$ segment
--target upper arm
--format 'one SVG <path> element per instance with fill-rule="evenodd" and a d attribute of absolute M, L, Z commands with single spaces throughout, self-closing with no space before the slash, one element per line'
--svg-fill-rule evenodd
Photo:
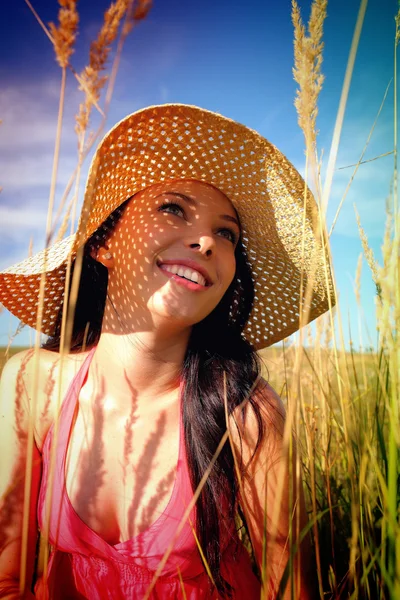
<path fill-rule="evenodd" d="M 41 457 L 33 439 L 29 440 L 29 424 L 30 414 L 28 397 L 26 391 L 26 380 L 30 357 L 28 351 L 16 355 L 7 362 L 3 370 L 0 385 L 0 591 L 13 581 L 19 581 L 20 573 L 25 485 L 25 476 L 28 468 L 32 476 L 29 499 L 27 506 L 29 521 L 27 545 L 27 586 L 29 587 L 33 571 L 37 533 L 36 514 L 37 499 L 41 473 Z M 28 449 L 30 443 L 33 450 L 30 461 L 28 457 Z"/>
<path fill-rule="evenodd" d="M 281 399 L 266 382 L 262 380 L 253 397 L 259 409 L 264 428 L 264 435 L 256 449 L 259 428 L 255 413 L 249 403 L 244 422 L 238 417 L 230 426 L 231 437 L 235 454 L 238 459 L 242 456 L 244 465 L 239 492 L 239 501 L 245 516 L 256 560 L 261 572 L 263 571 L 263 546 L 265 538 L 266 555 L 265 570 L 270 594 L 276 591 L 290 556 L 290 547 L 295 544 L 301 532 L 307 525 L 307 518 L 302 487 L 302 476 L 295 443 L 292 436 L 287 436 L 290 443 L 284 444 L 285 422 L 285 411 Z M 308 599 L 312 597 L 311 585 L 308 583 L 311 564 L 309 541 L 307 536 L 297 553 L 294 563 L 295 583 L 297 587 L 296 598 Z M 290 598 L 290 586 L 287 586 L 285 597 Z"/>

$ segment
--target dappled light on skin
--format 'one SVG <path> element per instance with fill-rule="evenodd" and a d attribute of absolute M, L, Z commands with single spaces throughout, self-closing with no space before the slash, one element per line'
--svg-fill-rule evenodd
<path fill-rule="evenodd" d="M 24 412 L 23 400 L 25 388 L 24 376 L 29 362 L 33 356 L 35 350 L 31 350 L 26 355 L 21 363 L 21 366 L 18 372 L 16 380 L 15 401 L 15 429 L 18 437 L 18 441 L 20 445 L 26 444 L 26 439 L 27 437 L 23 426 Z"/>
<path fill-rule="evenodd" d="M 235 272 L 235 242 L 239 236 L 239 226 L 232 222 L 238 217 L 230 201 L 219 191 L 207 184 L 195 181 L 176 181 L 155 185 L 137 194 L 127 206 L 119 222 L 107 241 L 107 246 L 113 255 L 114 265 L 109 270 L 108 294 L 103 323 L 103 331 L 121 334 L 152 330 L 156 326 L 186 331 L 203 319 L 216 307 L 231 283 Z M 158 261 L 175 260 L 179 261 L 192 260 L 208 272 L 213 284 L 196 293 L 178 284 L 158 267 Z M 196 201 L 196 205 L 184 201 L 185 196 Z M 227 222 L 224 215 L 229 215 L 233 220 Z"/>
<path fill-rule="evenodd" d="M 149 530 L 167 515 L 171 500 L 175 498 L 170 510 L 176 510 L 176 502 L 182 502 L 182 488 L 174 486 L 178 480 L 187 494 L 191 493 L 188 476 L 184 471 L 181 450 L 185 442 L 181 428 L 181 369 L 191 329 L 214 310 L 231 284 L 236 272 L 235 248 L 240 235 L 236 212 L 228 199 L 211 185 L 193 181 L 176 181 L 149 187 L 129 201 L 115 228 L 100 240 L 97 259 L 108 269 L 108 285 L 102 332 L 96 348 L 63 358 L 63 381 L 71 382 L 86 359 L 90 357 L 86 379 L 72 394 L 56 384 L 60 375 L 60 358 L 55 353 L 44 367 L 46 378 L 38 399 L 39 413 L 54 423 L 59 400 L 67 399 L 72 410 L 67 430 L 62 430 L 65 416 L 61 411 L 60 436 L 49 436 L 49 452 L 60 461 L 60 440 L 66 461 L 61 473 L 58 466 L 45 481 L 44 488 L 49 503 L 40 514 L 47 526 L 46 518 L 58 526 L 48 528 L 52 545 L 63 542 L 63 514 L 68 514 L 83 536 L 97 536 L 110 546 L 135 543 L 138 563 L 148 558 L 141 534 Z M 177 265 L 190 261 L 184 274 L 161 269 L 162 264 L 173 269 L 175 260 Z M 176 278 L 188 279 L 184 284 Z M 54 518 L 48 517 L 50 507 Z M 113 259 L 102 260 L 109 254 Z"/>
<path fill-rule="evenodd" d="M 45 398 L 46 400 L 41 413 L 41 419 L 44 420 L 49 419 L 49 413 L 51 406 L 51 398 L 53 397 L 56 383 L 55 372 L 58 363 L 54 362 L 51 366 L 48 379 L 46 383 L 45 392 Z"/>
<path fill-rule="evenodd" d="M 107 249 L 106 260 L 104 252 L 98 252 L 96 257 L 108 270 L 108 288 L 101 335 L 90 369 L 87 382 L 80 391 L 77 410 L 69 443 L 66 482 L 69 499 L 79 517 L 93 530 L 110 544 L 125 542 L 149 528 L 166 507 L 171 496 L 176 475 L 179 446 L 179 372 L 172 361 L 172 370 L 167 363 L 171 358 L 171 349 L 166 360 L 160 357 L 160 364 L 167 364 L 168 384 L 157 395 L 142 389 L 131 363 L 145 345 L 150 335 L 156 354 L 158 335 L 168 340 L 165 348 L 171 348 L 171 339 L 181 349 L 178 353 L 182 360 L 192 326 L 210 314 L 221 300 L 232 281 L 236 270 L 235 249 L 240 233 L 237 214 L 231 203 L 220 191 L 205 183 L 183 180 L 155 185 L 139 193 L 129 201 L 115 228 L 100 241 L 100 248 Z M 198 268 L 198 277 L 188 286 L 177 281 L 178 274 L 165 273 L 159 266 L 164 261 L 191 261 L 191 270 Z M 124 376 L 116 382 L 111 370 L 113 363 Z"/>
<path fill-rule="evenodd" d="M 91 375 L 92 383 L 88 391 L 83 387 L 80 396 L 79 407 L 68 449 L 66 488 L 71 504 L 81 520 L 107 542 L 113 545 L 127 541 L 149 528 L 165 508 L 171 495 L 176 472 L 179 436 L 176 427 L 176 412 L 161 411 L 156 420 L 148 421 L 137 401 L 137 395 L 133 386 L 125 376 L 132 393 L 130 410 L 127 415 L 118 407 L 103 375 L 95 368 Z"/>
<path fill-rule="evenodd" d="M 25 430 L 25 413 L 23 405 L 24 389 L 25 385 L 24 378 L 27 366 L 33 354 L 33 350 L 27 353 L 22 362 L 16 378 L 15 391 L 14 422 L 14 430 L 17 435 L 16 439 L 21 455 L 21 457 L 9 474 L 7 489 L 6 493 L 0 500 L 0 553 L 6 550 L 7 546 L 13 542 L 13 529 L 12 524 L 22 520 L 19 507 L 23 499 L 24 489 L 25 460 L 22 458 L 23 454 L 23 447 L 26 446 L 27 438 Z"/>
<path fill-rule="evenodd" d="M 125 379 L 127 384 L 132 392 L 131 409 L 124 426 L 124 445 L 122 469 L 123 474 L 122 479 L 124 487 L 126 486 L 126 482 L 129 463 L 133 449 L 133 427 L 138 420 L 137 411 L 138 407 L 137 400 L 137 395 L 126 374 L 125 375 Z"/>
<path fill-rule="evenodd" d="M 25 470 L 25 461 L 20 459 L 11 474 L 7 492 L 1 502 L 0 519 L 0 552 L 5 551 L 8 545 L 15 541 L 13 534 L 13 527 L 15 523 L 21 521 L 22 517 L 19 507 L 23 499 L 24 490 L 23 485 L 23 477 Z"/>
<path fill-rule="evenodd" d="M 89 385 L 81 388 L 66 450 L 65 483 L 67 497 L 79 519 L 109 544 L 123 543 L 151 527 L 165 509 L 171 497 L 176 476 L 179 450 L 179 406 L 177 389 L 165 402 L 166 408 L 160 411 L 156 420 L 152 416 L 151 407 L 138 401 L 138 395 L 126 371 L 123 378 L 130 393 L 130 402 L 121 407 L 107 384 L 107 378 L 94 364 L 89 379 Z M 9 528 L 22 518 L 20 507 L 23 498 L 24 488 L 25 458 L 21 458 L 9 476 L 10 484 L 2 500 L 0 524 L 0 550 L 4 549 L 14 542 L 14 530 Z M 34 350 L 26 353 L 16 377 L 16 402 L 14 408 L 15 429 L 18 433 L 18 442 L 22 448 L 26 440 L 26 415 L 24 411 L 25 393 L 32 376 L 34 360 Z M 50 366 L 40 363 L 49 376 L 44 386 L 39 390 L 38 405 L 39 412 L 46 421 L 45 432 L 55 419 L 58 391 L 56 381 L 59 374 L 60 360 L 58 355 L 52 353 L 53 361 Z M 64 377 L 68 382 L 88 354 L 74 356 L 71 365 L 69 357 L 64 359 Z M 35 431 L 36 444 L 41 447 L 45 437 L 41 431 Z M 60 507 L 54 500 L 51 509 L 57 516 Z M 51 475 L 46 496 L 51 497 L 52 479 Z M 56 451 L 52 444 L 51 453 Z"/>
<path fill-rule="evenodd" d="M 142 500 L 144 490 L 153 469 L 153 465 L 157 451 L 157 447 L 159 446 L 165 432 L 166 416 L 162 412 L 157 419 L 155 429 L 150 432 L 142 453 L 134 470 L 135 478 L 132 500 L 129 507 L 128 514 L 128 527 L 129 539 L 141 532 L 135 530 L 135 522 L 138 516 L 138 510 Z"/>
<path fill-rule="evenodd" d="M 29 408 L 27 404 L 27 373 L 32 362 L 34 350 L 25 351 L 15 378 L 15 388 L 9 390 L 14 398 L 14 403 L 8 404 L 0 402 L 0 414 L 2 419 L 7 419 L 10 423 L 10 430 L 3 433 L 6 442 L 5 446 L 14 450 L 16 458 L 12 466 L 8 461 L 8 457 L 4 451 L 0 455 L 0 468 L 2 491 L 0 498 L 0 555 L 4 556 L 11 561 L 16 547 L 20 542 L 20 530 L 23 520 L 23 513 L 21 509 L 24 497 L 26 463 L 27 425 Z M 32 464 L 33 475 L 31 488 L 33 496 L 37 491 L 39 482 L 37 461 L 34 457 Z M 0 582 L 0 594 L 7 591 L 7 582 Z M 29 527 L 28 537 L 33 540 L 37 532 Z M 48 418 L 47 412 L 43 411 L 44 419 Z"/>
<path fill-rule="evenodd" d="M 99 494 L 104 485 L 107 472 L 105 468 L 105 441 L 104 437 L 105 413 L 105 389 L 104 380 L 97 372 L 94 379 L 99 385 L 98 389 L 94 392 L 91 403 L 91 416 L 92 426 L 88 430 L 88 424 L 82 410 L 78 413 L 78 418 L 83 421 L 84 436 L 82 441 L 82 445 L 77 455 L 79 461 L 74 469 L 69 463 L 68 454 L 67 455 L 68 474 L 66 478 L 66 488 L 69 498 L 73 500 L 74 508 L 82 520 L 91 526 L 93 530 L 97 531 L 103 527 L 98 515 L 104 513 L 104 509 L 100 508 Z M 73 453 L 74 445 L 74 429 L 69 446 L 69 451 Z M 78 425 L 78 432 L 82 428 Z"/>

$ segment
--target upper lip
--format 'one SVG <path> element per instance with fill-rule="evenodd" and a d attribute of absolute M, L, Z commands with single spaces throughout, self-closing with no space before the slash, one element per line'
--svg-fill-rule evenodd
<path fill-rule="evenodd" d="M 212 285 L 213 282 L 209 274 L 205 268 L 197 263 L 193 260 L 189 259 L 157 259 L 157 265 L 159 266 L 162 264 L 172 265 L 172 264 L 176 265 L 180 265 L 189 268 L 198 272 L 205 278 L 207 285 Z"/>

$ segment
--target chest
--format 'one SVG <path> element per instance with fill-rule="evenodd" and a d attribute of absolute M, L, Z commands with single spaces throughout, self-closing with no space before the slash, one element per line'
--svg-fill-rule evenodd
<path fill-rule="evenodd" d="M 107 405 L 107 400 L 94 403 L 91 407 L 78 404 L 71 430 L 66 457 L 66 490 L 73 508 L 85 523 L 109 543 L 114 544 L 131 539 L 151 526 L 159 517 L 167 506 L 172 494 L 177 472 L 180 438 L 184 431 L 180 429 L 179 402 L 177 397 L 175 402 L 166 409 L 157 411 L 141 410 L 135 405 L 127 412 L 116 411 Z"/>

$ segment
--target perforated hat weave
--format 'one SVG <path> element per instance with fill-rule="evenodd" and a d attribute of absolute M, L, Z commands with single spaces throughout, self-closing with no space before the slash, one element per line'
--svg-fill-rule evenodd
<path fill-rule="evenodd" d="M 250 262 L 255 286 L 255 303 L 244 332 L 248 340 L 257 348 L 265 347 L 286 337 L 298 329 L 300 305 L 307 309 L 309 322 L 324 313 L 335 301 L 324 236 L 318 235 L 318 208 L 310 190 L 305 194 L 304 180 L 293 166 L 277 148 L 256 132 L 221 115 L 194 106 L 167 104 L 143 109 L 123 119 L 102 140 L 91 163 L 78 230 L 76 234 L 50 247 L 46 255 L 42 252 L 0 273 L 0 302 L 24 323 L 36 328 L 40 278 L 46 265 L 45 297 L 41 329 L 47 335 L 53 335 L 56 318 L 63 301 L 67 258 L 70 253 L 74 257 L 78 249 L 118 206 L 134 194 L 158 182 L 182 179 L 192 179 L 207 182 L 222 191 L 231 201 L 239 215 L 242 227 L 242 240 Z M 305 293 L 309 279 L 312 283 L 312 292 L 308 308 L 304 306 Z"/>

